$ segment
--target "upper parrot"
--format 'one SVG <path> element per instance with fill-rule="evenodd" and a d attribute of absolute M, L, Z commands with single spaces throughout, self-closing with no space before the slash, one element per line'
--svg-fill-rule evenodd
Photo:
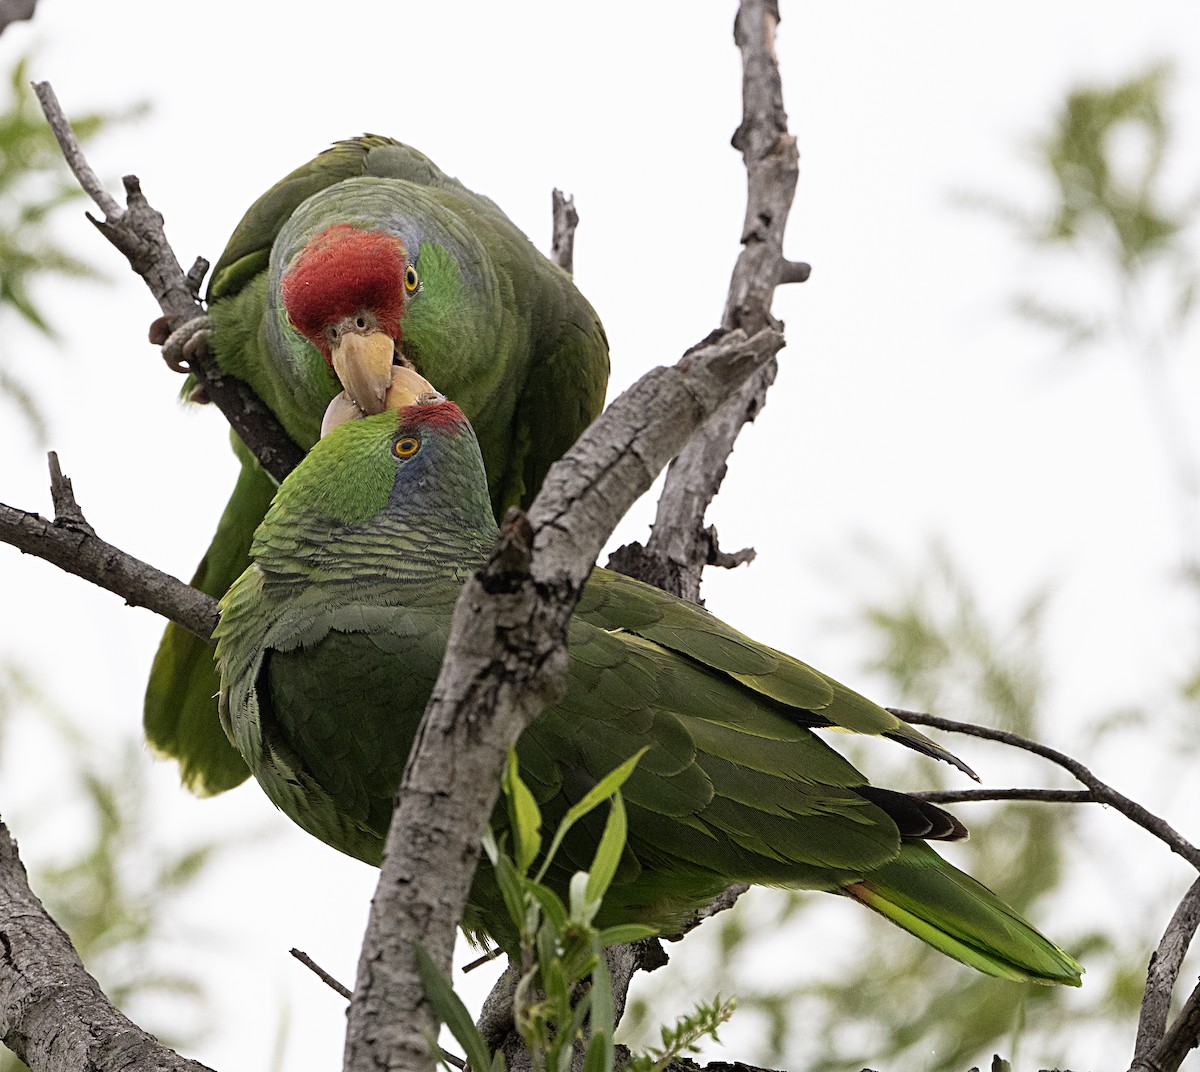
<path fill-rule="evenodd" d="M 529 505 L 547 471 L 602 408 L 608 373 L 607 341 L 596 314 L 565 272 L 542 255 L 492 201 L 467 189 L 418 152 L 388 138 L 367 136 L 339 143 L 296 170 L 257 200 L 240 222 L 214 270 L 207 296 L 215 357 L 222 368 L 247 382 L 305 450 L 319 438 L 327 406 L 331 419 L 381 411 L 389 384 L 400 366 L 411 366 L 462 407 L 477 429 L 485 464 L 490 505 L 497 517 L 511 504 Z M 179 760 L 183 781 L 200 793 L 216 793 L 239 783 L 249 772 L 220 729 L 214 700 L 219 685 L 208 645 L 172 623 L 161 641 L 146 693 L 144 721 L 152 747 Z M 218 598 L 247 566 L 249 542 L 276 489 L 236 437 L 233 446 L 244 464 L 235 489 L 191 584 Z"/>
<path fill-rule="evenodd" d="M 873 787 L 814 730 L 833 729 L 884 737 L 938 758 L 958 761 L 900 719 L 808 666 L 743 636 L 702 609 L 608 570 L 593 570 L 568 633 L 571 665 L 566 696 L 540 716 L 518 741 L 519 768 L 551 828 L 599 779 L 641 748 L 647 749 L 622 790 L 628 813 L 628 845 L 598 924 L 641 921 L 667 932 L 735 880 L 842 893 L 868 905 L 938 949 L 986 973 L 1008 978 L 1078 985 L 1081 967 L 976 881 L 944 862 L 925 842 L 965 837 L 965 828 L 947 812 L 901 793 Z M 484 562 L 497 535 L 477 442 L 460 409 L 449 401 L 430 401 L 335 427 L 283 483 L 253 542 L 252 564 L 224 597 L 218 635 L 222 722 L 270 799 L 303 828 L 347 854 L 378 864 L 397 785 L 445 649 L 454 603 L 464 580 Z M 488 863 L 477 871 L 464 927 L 508 945 L 513 936 Z M 588 868 L 600 832 L 585 822 L 575 825 L 547 880 L 564 896 L 572 871 Z M 491 820 L 500 832 L 508 823 L 501 806 Z"/>

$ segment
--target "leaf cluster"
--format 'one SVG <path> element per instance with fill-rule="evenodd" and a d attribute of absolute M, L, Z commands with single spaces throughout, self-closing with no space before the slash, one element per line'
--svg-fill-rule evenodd
<path fill-rule="evenodd" d="M 534 1072 L 568 1072 L 578 1054 L 585 1072 L 612 1072 L 615 1060 L 614 1033 L 617 1019 L 605 949 L 652 936 L 653 929 L 637 923 L 598 928 L 595 923 L 625 847 L 628 826 L 620 789 L 642 756 L 640 751 L 604 777 L 567 812 L 543 853 L 542 820 L 537 802 L 519 775 L 515 754 L 510 751 L 503 787 L 510 819 L 511 847 L 489 833 L 484 846 L 493 867 L 507 911 L 519 934 L 518 963 L 512 997 L 513 1025 L 528 1050 Z M 463 1004 L 425 952 L 417 950 L 422 979 L 437 1014 L 463 1048 L 471 1069 L 505 1072 L 505 1056 L 499 1049 L 494 1055 Z M 733 1003 L 717 1000 L 661 1030 L 661 1046 L 631 1060 L 633 1072 L 656 1072 L 684 1053 L 693 1052 L 699 1040 L 712 1035 L 733 1011 Z M 609 813 L 590 868 L 572 876 L 566 903 L 542 881 L 571 827 L 607 801 Z"/>
<path fill-rule="evenodd" d="M 1170 249 L 1186 223 L 1186 216 L 1163 200 L 1159 189 L 1171 134 L 1162 97 L 1171 72 L 1167 64 L 1159 63 L 1137 76 L 1113 85 L 1082 85 L 1069 92 L 1049 134 L 1037 141 L 1039 157 L 1056 186 L 1056 202 L 1040 236 L 1046 242 L 1075 242 L 1089 235 L 1109 244 L 1110 256 L 1128 271 Z"/>

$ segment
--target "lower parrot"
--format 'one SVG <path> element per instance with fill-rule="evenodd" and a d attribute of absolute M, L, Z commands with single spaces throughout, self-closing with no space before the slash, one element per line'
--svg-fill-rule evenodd
<path fill-rule="evenodd" d="M 207 295 L 213 355 L 222 369 L 249 384 L 299 446 L 307 450 L 320 436 L 323 418 L 380 412 L 397 369 L 413 368 L 459 405 L 476 427 L 485 464 L 489 503 L 498 518 L 510 504 L 529 505 L 550 465 L 564 453 L 603 406 L 609 366 L 607 343 L 597 315 L 566 273 L 542 255 L 491 200 L 469 190 L 419 152 L 392 139 L 370 135 L 338 143 L 279 182 L 247 211 L 214 269 Z M 243 781 L 249 772 L 220 729 L 215 698 L 218 686 L 209 645 L 174 624 L 167 628 L 154 662 L 145 698 L 144 725 L 151 747 L 178 760 L 184 783 L 201 794 L 219 792 Z M 249 542 L 275 491 L 275 484 L 234 437 L 243 470 L 192 584 L 218 599 L 247 566 Z"/>
<path fill-rule="evenodd" d="M 945 810 L 902 793 L 872 786 L 824 737 L 836 730 L 881 737 L 962 766 L 951 754 L 895 716 L 811 667 L 747 638 L 700 607 L 599 567 L 592 572 L 569 628 L 570 669 L 566 695 L 540 715 L 517 742 L 519 769 L 550 828 L 608 772 L 645 748 L 623 789 L 629 840 L 596 925 L 641 922 L 668 934 L 730 883 L 745 882 L 839 893 L 867 905 L 944 953 L 992 976 L 1078 986 L 1081 967 L 977 881 L 946 862 L 927 843 L 966 837 L 963 825 Z M 300 826 L 334 848 L 378 865 L 395 792 L 445 650 L 454 604 L 464 581 L 487 559 L 497 534 L 480 448 L 460 407 L 428 394 L 403 408 L 333 427 L 282 485 L 253 540 L 250 566 L 222 600 L 216 655 L 221 680 L 220 709 L 224 728 L 269 798 Z M 469 935 L 510 947 L 515 936 L 487 861 L 477 869 L 463 924 Z M 545 880 L 564 898 L 572 874 L 592 861 L 600 831 L 584 822 L 573 827 Z M 500 838 L 509 823 L 502 805 L 491 819 Z"/>

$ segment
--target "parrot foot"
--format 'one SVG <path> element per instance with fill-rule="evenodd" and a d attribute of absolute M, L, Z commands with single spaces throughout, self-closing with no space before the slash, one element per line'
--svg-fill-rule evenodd
<path fill-rule="evenodd" d="M 212 333 L 212 323 L 208 315 L 201 315 L 190 319 L 163 338 L 163 332 L 169 328 L 169 319 L 162 316 L 151 325 L 150 340 L 161 345 L 164 361 L 173 371 L 185 374 L 191 372 L 189 360 L 200 346 L 207 347 Z"/>

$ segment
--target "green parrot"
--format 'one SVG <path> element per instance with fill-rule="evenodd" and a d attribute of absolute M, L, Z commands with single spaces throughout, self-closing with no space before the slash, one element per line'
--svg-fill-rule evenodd
<path fill-rule="evenodd" d="M 338 143 L 285 178 L 255 202 L 236 229 L 213 272 L 207 296 L 214 355 L 221 368 L 249 383 L 299 446 L 308 450 L 321 434 L 323 420 L 381 411 L 392 381 L 410 366 L 459 404 L 477 428 L 487 471 L 489 503 L 498 518 L 510 504 L 529 505 L 551 464 L 561 456 L 602 408 L 609 367 L 606 337 L 595 313 L 564 271 L 544 257 L 490 199 L 471 192 L 420 153 L 389 138 L 366 136 Z M 168 626 L 155 658 L 145 698 L 144 724 L 151 747 L 178 760 L 183 782 L 200 794 L 218 793 L 243 781 L 249 772 L 220 729 L 215 700 L 218 684 L 208 644 L 174 624 Z M 248 565 L 249 543 L 275 492 L 275 485 L 235 436 L 233 445 L 243 465 L 236 487 L 191 584 L 218 598 Z"/>
<path fill-rule="evenodd" d="M 963 764 L 900 719 L 824 675 L 737 632 L 700 607 L 599 567 L 590 575 L 569 631 L 570 672 L 566 695 L 529 726 L 516 747 L 521 772 L 551 828 L 602 777 L 640 749 L 646 750 L 622 790 L 628 816 L 628 844 L 597 923 L 642 922 L 668 934 L 733 881 L 822 890 L 859 900 L 939 950 L 989 975 L 1078 986 L 1082 968 L 979 883 L 940 858 L 925 842 L 965 838 L 965 828 L 946 811 L 899 792 L 870 786 L 852 765 L 824 742 L 826 729 L 881 736 L 925 754 Z M 378 865 L 397 786 L 445 650 L 455 601 L 463 583 L 488 557 L 497 533 L 477 439 L 458 406 L 435 399 L 334 427 L 283 483 L 250 549 L 253 563 L 224 597 L 217 634 L 221 722 L 270 799 L 301 827 L 337 849 Z M 482 863 L 474 880 L 463 929 L 509 948 L 515 938 L 488 862 Z M 601 830 L 585 822 L 573 828 L 547 879 L 564 896 L 572 873 L 590 866 Z M 508 826 L 500 806 L 491 819 L 499 834 Z"/>

